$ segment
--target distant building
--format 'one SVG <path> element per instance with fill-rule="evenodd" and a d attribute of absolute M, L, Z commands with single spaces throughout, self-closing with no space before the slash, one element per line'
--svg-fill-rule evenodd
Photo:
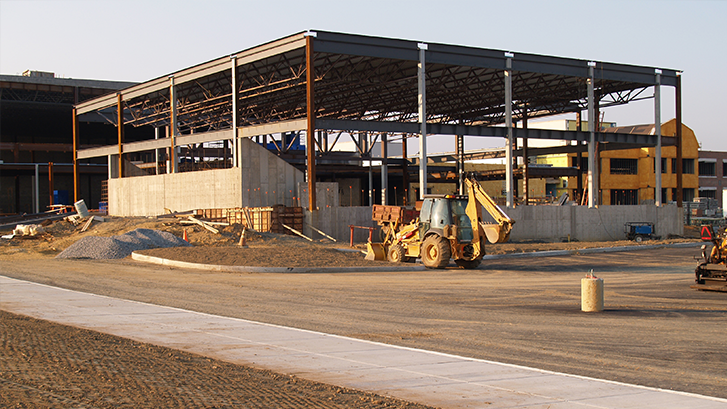
<path fill-rule="evenodd" d="M 709 151 L 699 151 L 698 165 L 699 185 L 698 197 L 703 198 L 707 198 L 716 200 L 720 208 L 724 209 L 724 206 L 727 201 L 727 152 Z"/>
<path fill-rule="evenodd" d="M 21 75 L 0 75 L 0 214 L 30 213 L 46 211 L 51 204 L 72 204 L 74 183 L 73 172 L 73 121 L 72 110 L 74 104 L 111 93 L 134 84 L 129 82 L 90 80 L 86 79 L 58 78 L 54 73 L 28 70 Z M 97 208 L 102 200 L 102 183 L 109 177 L 105 159 L 82 165 L 79 171 L 79 191 L 89 208 Z M 104 125 L 106 118 L 89 115 L 79 121 L 80 141 L 81 147 L 88 147 L 112 144 L 118 140 L 115 129 Z M 139 129 L 129 129 L 127 140 L 133 140 L 140 133 Z"/>
<path fill-rule="evenodd" d="M 654 191 L 656 183 L 655 170 L 655 147 L 605 151 L 600 152 L 600 168 L 599 193 L 600 205 L 633 205 L 655 203 Z M 697 173 L 698 143 L 694 133 L 687 125 L 682 125 L 682 155 L 683 171 L 682 186 L 683 190 L 682 201 L 691 201 L 699 195 L 700 178 Z M 661 202 L 666 203 L 676 200 L 676 146 L 663 146 L 662 151 L 662 181 Z M 578 197 L 577 187 L 578 183 L 574 176 L 550 181 L 548 188 L 556 191 L 558 195 L 568 193 L 572 199 Z M 555 155 L 538 156 L 538 163 L 560 166 L 578 166 L 576 153 Z M 604 128 L 602 132 L 654 134 L 654 124 L 633 126 Z M 661 125 L 662 136 L 674 136 L 676 132 L 676 120 L 673 119 Z M 583 152 L 581 166 L 583 173 L 582 187 L 587 185 L 587 153 Z"/>

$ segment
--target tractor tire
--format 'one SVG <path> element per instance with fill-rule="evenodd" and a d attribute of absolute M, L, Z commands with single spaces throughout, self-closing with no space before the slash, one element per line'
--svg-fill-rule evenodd
<path fill-rule="evenodd" d="M 451 255 L 451 249 L 449 241 L 442 237 L 435 235 L 426 237 L 422 245 L 421 252 L 421 260 L 425 267 L 430 268 L 445 268 L 449 263 Z"/>
<path fill-rule="evenodd" d="M 482 258 L 479 258 L 471 260 L 459 259 L 455 260 L 455 263 L 460 267 L 466 269 L 476 269 L 481 263 Z"/>
<path fill-rule="evenodd" d="M 409 257 L 405 256 L 405 250 L 401 244 L 396 244 L 391 246 L 390 245 L 387 256 L 389 262 L 395 263 L 406 262 L 408 261 Z"/>

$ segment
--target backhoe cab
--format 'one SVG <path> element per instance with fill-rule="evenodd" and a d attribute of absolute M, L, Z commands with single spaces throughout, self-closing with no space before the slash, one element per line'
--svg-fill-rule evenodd
<path fill-rule="evenodd" d="M 411 216 L 412 210 L 396 206 L 374 206 L 373 219 L 378 222 L 385 234 L 381 243 L 368 243 L 367 259 L 376 260 L 387 259 L 392 262 L 406 262 L 420 257 L 425 267 L 432 268 L 445 268 L 452 258 L 458 266 L 469 269 L 478 267 L 484 254 L 484 238 L 493 243 L 508 241 L 513 222 L 491 199 L 475 179 L 469 178 L 466 181 L 468 196 L 445 195 L 424 195 L 418 218 Z M 483 207 L 493 218 L 496 223 L 482 223 L 482 211 Z"/>

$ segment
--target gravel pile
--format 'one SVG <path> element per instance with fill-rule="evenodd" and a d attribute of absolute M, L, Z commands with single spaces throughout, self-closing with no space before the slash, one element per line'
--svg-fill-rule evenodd
<path fill-rule="evenodd" d="M 134 251 L 154 248 L 167 247 L 190 246 L 190 244 L 182 239 L 170 233 L 157 230 L 147 229 L 137 229 L 121 235 L 108 237 L 90 236 L 80 239 L 56 256 L 56 258 L 67 259 L 118 259 L 127 257 Z"/>

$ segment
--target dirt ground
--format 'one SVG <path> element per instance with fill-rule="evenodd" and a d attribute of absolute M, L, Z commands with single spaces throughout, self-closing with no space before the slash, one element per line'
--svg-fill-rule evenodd
<path fill-rule="evenodd" d="M 457 269 L 368 273 L 244 274 L 181 269 L 144 264 L 129 259 L 102 261 L 53 259 L 56 253 L 85 234 L 106 235 L 120 234 L 138 227 L 163 229 L 181 235 L 181 226 L 148 219 L 112 219 L 80 234 L 64 225 L 48 227 L 53 236 L 40 240 L 14 240 L 0 244 L 0 273 L 10 277 L 92 293 L 287 326 L 585 376 L 727 398 L 727 356 L 722 352 L 727 334 L 727 294 L 690 290 L 698 247 L 653 249 L 620 253 L 599 253 L 557 257 L 492 260 L 476 270 Z M 342 244 L 311 243 L 289 236 L 252 235 L 247 254 L 239 253 L 238 263 L 245 265 L 270 259 L 290 264 L 289 254 L 322 254 Z M 580 279 L 591 270 L 605 281 L 606 310 L 599 314 L 580 313 Z M 230 231 L 228 236 L 195 231 L 189 234 L 194 248 L 216 254 L 234 248 L 238 232 Z M 612 246 L 622 243 L 511 243 L 487 247 L 490 253 Z M 41 379 L 28 388 L 41 388 L 45 374 L 39 369 L 27 377 Z M 64 339 L 65 329 L 49 329 L 48 339 Z M 90 385 L 103 386 L 101 377 L 90 377 Z M 1 380 L 3 389 L 17 387 Z M 74 370 L 85 367 L 80 357 Z M 203 362 L 206 358 L 190 358 L 192 362 Z"/>
<path fill-rule="evenodd" d="M 233 408 L 298 408 L 305 407 L 328 408 L 426 408 L 424 406 L 380 396 L 243 366 L 234 365 L 196 355 L 95 332 L 56 324 L 0 311 L 0 408 L 72 408 L 85 407 L 108 408 L 178 408 L 182 407 Z"/>
<path fill-rule="evenodd" d="M 350 249 L 348 242 L 333 242 L 327 239 L 321 239 L 310 242 L 297 236 L 246 231 L 247 248 L 240 248 L 238 244 L 242 230 L 240 225 L 219 227 L 219 234 L 215 234 L 197 225 L 182 225 L 175 219 L 105 217 L 106 222 L 94 222 L 86 232 L 81 232 L 82 225 L 75 226 L 69 222 L 60 220 L 45 227 L 46 232 L 41 238 L 27 239 L 0 240 L 0 258 L 19 260 L 43 257 L 53 257 L 78 240 L 87 236 L 109 236 L 121 234 L 139 228 L 155 229 L 169 232 L 181 238 L 187 230 L 189 242 L 195 247 L 189 248 L 165 248 L 144 250 L 139 253 L 175 260 L 207 264 L 278 267 L 335 267 L 358 266 L 387 266 L 388 262 L 366 261 L 360 252 L 342 252 L 335 249 Z M 631 241 L 585 242 L 574 241 L 553 243 L 537 242 L 486 244 L 486 254 L 502 254 L 551 250 L 575 250 L 584 248 L 630 246 L 638 244 Z M 696 229 L 688 229 L 683 237 L 654 241 L 645 241 L 641 245 L 664 244 L 691 241 L 698 236 Z M 365 243 L 356 243 L 354 250 L 365 251 Z"/>

